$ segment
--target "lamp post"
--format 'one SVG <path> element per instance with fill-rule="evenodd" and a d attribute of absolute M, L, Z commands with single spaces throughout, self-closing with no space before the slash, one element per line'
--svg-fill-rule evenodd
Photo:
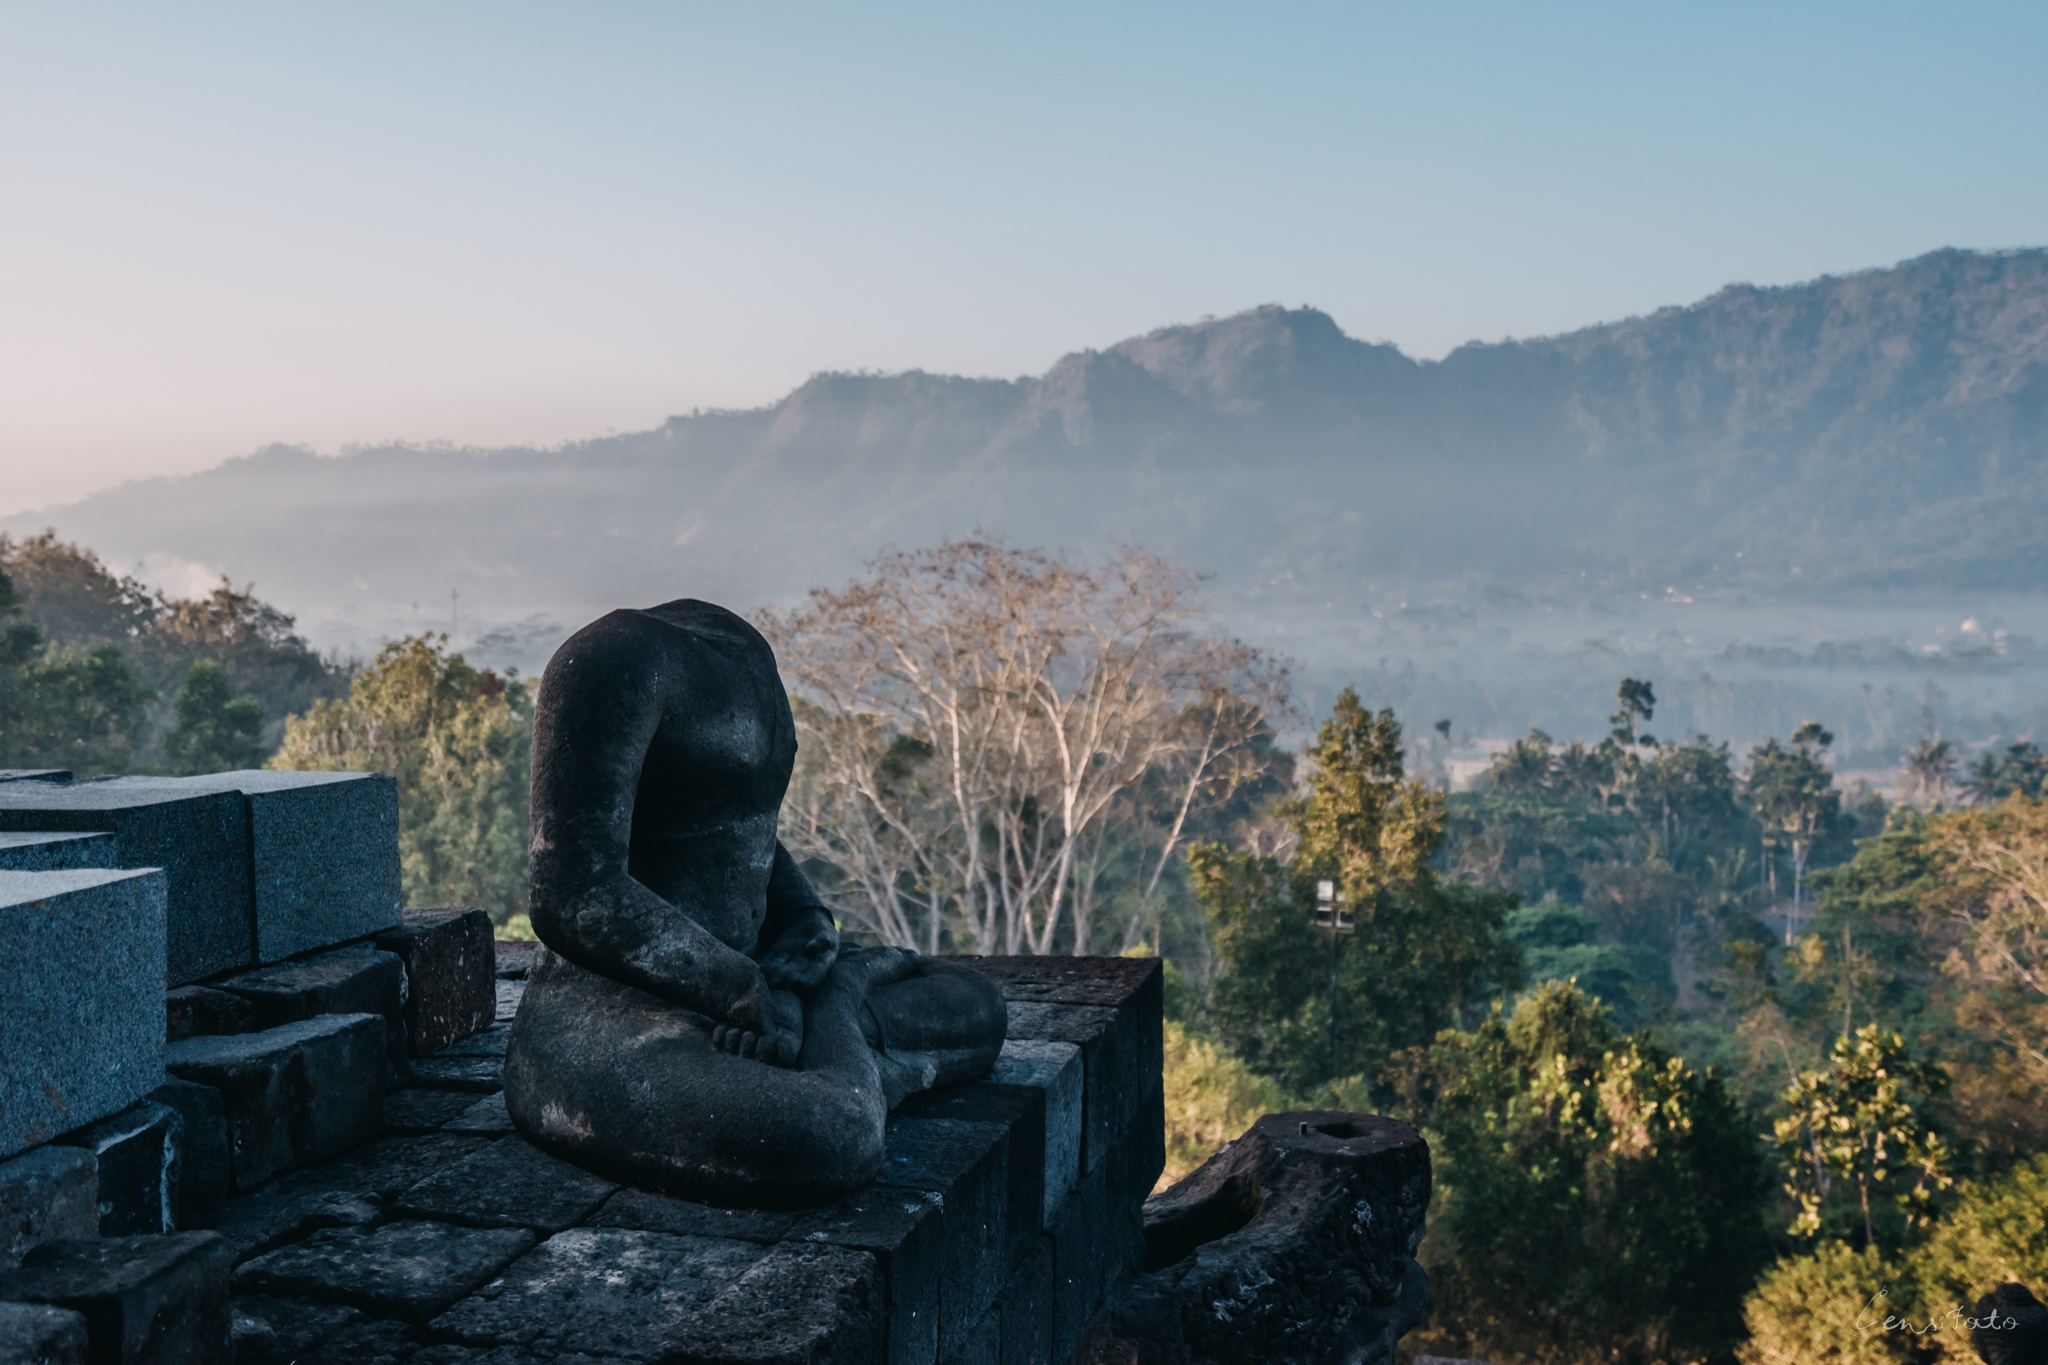
<path fill-rule="evenodd" d="M 1336 1078 L 1338 1067 L 1337 1001 L 1339 968 L 1339 935 L 1355 931 L 1355 922 L 1345 908 L 1335 881 L 1330 879 L 1319 879 L 1316 884 L 1315 924 L 1329 928 L 1331 951 L 1329 1004 L 1330 1026 L 1330 1068 L 1332 1080 Z"/>

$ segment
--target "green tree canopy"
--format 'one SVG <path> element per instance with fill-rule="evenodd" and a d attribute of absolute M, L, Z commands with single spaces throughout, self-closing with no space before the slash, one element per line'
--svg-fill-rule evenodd
<path fill-rule="evenodd" d="M 254 699 L 234 697 L 221 666 L 208 659 L 192 663 L 174 704 L 175 726 L 165 740 L 165 753 L 173 774 L 198 774 L 260 767 L 264 757 L 262 708 Z"/>

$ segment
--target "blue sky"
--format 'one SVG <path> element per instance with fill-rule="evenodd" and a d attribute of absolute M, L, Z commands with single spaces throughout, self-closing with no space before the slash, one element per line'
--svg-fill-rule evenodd
<path fill-rule="evenodd" d="M 1894 262 L 1937 246 L 2048 245 L 2048 6 L 2014 4 L 988 5 L 0 5 L 0 512 L 46 504 L 128 476 L 200 468 L 277 439 L 331 450 L 380 439 L 542 443 L 652 425 L 673 411 L 768 402 L 819 368 L 1018 375 L 1151 327 L 1271 302 L 1324 307 L 1348 332 L 1433 357 L 1468 339 L 1549 333 L 1700 297 L 1728 281 L 1784 282 Z"/>

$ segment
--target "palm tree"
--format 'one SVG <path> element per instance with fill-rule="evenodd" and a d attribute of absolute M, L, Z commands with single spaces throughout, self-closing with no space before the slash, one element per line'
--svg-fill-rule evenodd
<path fill-rule="evenodd" d="M 1924 804 L 1938 806 L 1945 795 L 1947 786 L 1956 764 L 1956 750 L 1951 740 L 1935 737 L 1924 737 L 1910 749 L 1905 759 L 1905 770 L 1913 792 Z"/>

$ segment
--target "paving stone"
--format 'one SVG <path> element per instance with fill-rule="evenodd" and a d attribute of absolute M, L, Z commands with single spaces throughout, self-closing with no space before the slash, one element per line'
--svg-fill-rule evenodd
<path fill-rule="evenodd" d="M 231 1341 L 235 1365 L 286 1365 L 302 1358 L 365 1318 L 361 1311 L 347 1306 L 278 1299 L 257 1294 L 233 1294 L 231 1298 Z"/>
<path fill-rule="evenodd" d="M 194 1036 L 233 1034 L 252 1031 L 255 1027 L 251 1003 L 242 997 L 206 986 L 189 985 L 176 988 L 166 993 L 166 1042 L 175 1042 Z"/>
<path fill-rule="evenodd" d="M 498 1023 L 508 1023 L 515 1019 L 526 988 L 525 979 L 506 980 L 501 978 L 495 984 L 495 995 L 496 999 L 495 1018 Z"/>
<path fill-rule="evenodd" d="M 232 1249 L 212 1231 L 52 1242 L 32 1250 L 20 1268 L 0 1276 L 0 1300 L 53 1304 L 82 1314 L 88 1326 L 91 1359 L 98 1365 L 147 1365 L 226 1360 L 229 1352 L 228 1276 L 232 1265 Z"/>
<path fill-rule="evenodd" d="M 790 1241 L 823 1243 L 867 1251 L 876 1256 L 886 1282 L 888 1365 L 932 1365 L 937 1360 L 939 1312 L 947 1249 L 942 1196 L 934 1192 L 877 1184 L 862 1188 L 835 1205 L 803 1215 L 789 1233 Z"/>
<path fill-rule="evenodd" d="M 780 1240 L 796 1223 L 799 1215 L 784 1211 L 723 1208 L 686 1201 L 643 1190 L 628 1188 L 617 1191 L 585 1222 L 591 1226 L 616 1227 L 682 1235 L 723 1238 L 770 1244 Z"/>
<path fill-rule="evenodd" d="M 383 1018 L 372 1014 L 328 1015 L 251 1034 L 188 1038 L 168 1047 L 165 1066 L 176 1076 L 220 1090 L 228 1135 L 233 1188 L 247 1192 L 293 1166 L 314 1163 L 375 1138 L 379 1133 L 387 1067 Z"/>
<path fill-rule="evenodd" d="M 489 1026 L 445 1048 L 438 1056 L 442 1058 L 461 1057 L 488 1057 L 502 1059 L 508 1054 L 510 1024 L 494 1023 Z"/>
<path fill-rule="evenodd" d="M 443 1168 L 407 1190 L 398 1202 L 400 1213 L 482 1226 L 522 1226 L 553 1233 L 584 1220 L 619 1186 L 538 1150 L 517 1136 L 503 1138 L 485 1149 Z"/>
<path fill-rule="evenodd" d="M 1003 1124 L 947 1119 L 892 1117 L 888 1126 L 881 1183 L 940 1193 L 945 1237 L 939 1328 L 939 1356 L 944 1359 L 957 1335 L 978 1321 L 1001 1289 L 1009 1269 L 1007 1223 L 1008 1194 L 1007 1129 Z"/>
<path fill-rule="evenodd" d="M 300 1175 L 284 1177 L 269 1187 L 234 1201 L 223 1211 L 217 1230 L 233 1245 L 237 1261 L 245 1261 L 301 1239 L 320 1229 L 370 1226 L 382 1220 L 386 1211 L 384 1200 L 374 1193 L 341 1188 Z"/>
<path fill-rule="evenodd" d="M 1029 1251 L 1042 1228 L 1044 1203 L 1045 1093 L 1040 1088 L 981 1081 L 950 1086 L 915 1096 L 898 1111 L 906 1117 L 949 1119 L 1000 1125 L 1005 1131 L 1007 1185 L 1005 1266 L 1013 1265 Z"/>
<path fill-rule="evenodd" d="M 0 1361 L 10 1365 L 88 1365 L 89 1328 L 83 1315 L 75 1311 L 42 1304 L 0 1303 Z"/>
<path fill-rule="evenodd" d="M 165 885 L 164 986 L 183 985 L 254 962 L 253 903 L 249 881 L 250 851 L 248 820 L 238 793 L 201 791 L 169 778 L 110 778 L 67 784 L 24 782 L 0 784 L 0 832 L 105 832 L 114 835 L 120 868 L 161 868 Z"/>
<path fill-rule="evenodd" d="M 103 1236 L 160 1234 L 176 1230 L 179 1204 L 181 1117 L 175 1109 L 146 1101 L 114 1116 L 63 1136 L 58 1142 L 94 1153 L 97 1167 L 97 1234 Z"/>
<path fill-rule="evenodd" d="M 401 901 L 396 783 L 382 774 L 246 770 L 174 779 L 187 790 L 225 793 L 239 798 L 246 808 L 255 934 L 253 961 L 261 965 L 357 939 L 399 923 Z"/>
<path fill-rule="evenodd" d="M 870 1362 L 882 1359 L 884 1320 L 878 1265 L 871 1254 L 835 1245 L 785 1242 L 769 1250 L 678 1331 L 667 1358 L 681 1365 L 809 1365 L 819 1362 Z"/>
<path fill-rule="evenodd" d="M 1049 1226 L 1054 1211 L 1078 1180 L 1083 1110 L 1083 1068 L 1079 1046 L 1070 1043 L 1009 1038 L 988 1080 L 1001 1084 L 1036 1086 L 1045 1096 L 1045 1143 L 1044 1192 L 1041 1226 Z"/>
<path fill-rule="evenodd" d="M 496 1016 L 495 947 L 489 916 L 479 908 L 407 909 L 401 924 L 377 935 L 378 946 L 401 957 L 407 977 L 406 1018 L 410 1051 L 424 1058 L 492 1023 Z"/>
<path fill-rule="evenodd" d="M 239 973 L 209 984 L 214 988 L 248 1002 L 252 1030 L 268 1029 L 325 1015 L 376 1014 L 386 1021 L 386 1044 L 396 1062 L 403 1059 L 406 1033 L 405 1006 L 406 981 L 399 957 L 366 945 L 357 945 Z"/>
<path fill-rule="evenodd" d="M 479 1136 L 438 1133 L 425 1135 L 389 1137 L 304 1173 L 303 1179 L 353 1193 L 372 1193 L 390 1202 L 413 1185 L 437 1172 L 491 1146 L 491 1139 Z"/>
<path fill-rule="evenodd" d="M 0 873 L 0 1048 L 0 1160 L 126 1108 L 159 1083 L 163 1064 L 163 1007 L 164 881 L 161 873 L 94 869 Z"/>
<path fill-rule="evenodd" d="M 769 1252 L 750 1242 L 612 1228 L 572 1228 L 550 1237 L 488 1284 L 433 1321 L 431 1333 L 474 1345 L 516 1345 L 633 1358 L 656 1356 L 723 1289 Z"/>
<path fill-rule="evenodd" d="M 472 1228 L 425 1221 L 388 1222 L 374 1230 L 332 1229 L 317 1231 L 305 1240 L 251 1260 L 235 1272 L 235 1287 L 242 1291 L 344 1304 L 389 1317 L 423 1322 L 488 1282 L 534 1245 L 534 1235 L 522 1228 Z"/>
<path fill-rule="evenodd" d="M 409 1063 L 409 1076 L 415 1086 L 464 1091 L 479 1095 L 503 1089 L 503 1058 L 458 1056 L 439 1056 L 415 1059 Z"/>
<path fill-rule="evenodd" d="M 387 1094 L 384 1104 L 384 1119 L 387 1132 L 408 1133 L 426 1133 L 440 1129 L 443 1125 L 459 1117 L 477 1101 L 472 1094 L 465 1092 L 418 1088 L 407 1088 Z"/>
<path fill-rule="evenodd" d="M 116 841 L 111 834 L 75 833 L 0 833 L 0 870 L 25 871 L 51 871 L 84 868 L 108 868 L 118 866 Z"/>
<path fill-rule="evenodd" d="M 32 1249 L 48 1241 L 94 1237 L 98 1230 L 96 1160 L 89 1151 L 50 1145 L 0 1163 L 0 1271 L 14 1268 Z"/>
<path fill-rule="evenodd" d="M 536 963 L 541 944 L 536 940 L 517 940 L 500 938 L 495 941 L 496 975 L 501 980 L 523 980 L 529 976 Z"/>
<path fill-rule="evenodd" d="M 1063 1358 L 1054 1357 L 1054 1313 L 1051 1239 L 1044 1234 L 1036 1234 L 1034 1250 L 1019 1263 L 999 1300 L 1001 1351 L 1001 1365 L 1058 1365 Z"/>
<path fill-rule="evenodd" d="M 385 1320 L 364 1320 L 343 1329 L 337 1337 L 308 1354 L 297 1358 L 289 1365 L 397 1365 L 401 1361 L 409 1363 L 417 1356 L 419 1331 L 414 1324 Z"/>
<path fill-rule="evenodd" d="M 513 1134 L 515 1129 L 509 1115 L 503 1093 L 499 1092 L 475 1101 L 460 1115 L 444 1126 L 447 1132 L 499 1136 Z"/>

